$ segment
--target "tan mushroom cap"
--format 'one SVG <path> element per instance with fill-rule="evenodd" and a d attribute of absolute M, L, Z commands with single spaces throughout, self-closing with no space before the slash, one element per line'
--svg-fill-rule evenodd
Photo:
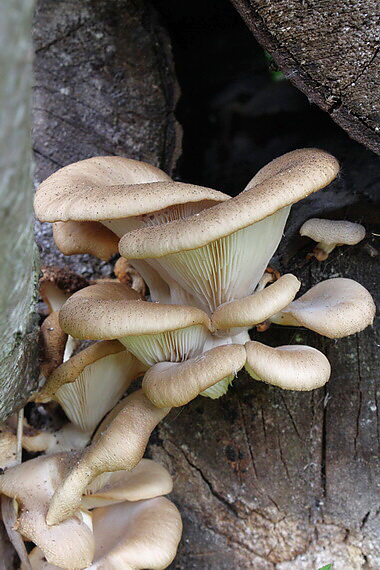
<path fill-rule="evenodd" d="M 146 163 L 119 157 L 98 157 L 74 163 L 59 170 L 42 183 L 36 193 L 34 204 L 36 215 L 41 221 L 55 222 L 60 221 L 102 221 L 138 216 L 162 210 L 168 207 L 193 202 L 207 201 L 216 202 L 230 199 L 224 194 L 214 190 L 189 184 L 174 182 L 162 171 Z"/>
<path fill-rule="evenodd" d="M 125 258 L 119 257 L 116 262 L 114 268 L 114 272 L 117 278 L 120 282 L 129 286 L 140 294 L 141 298 L 144 298 L 146 294 L 146 286 L 144 281 L 142 277 L 131 265 Z"/>
<path fill-rule="evenodd" d="M 236 197 L 204 210 L 185 219 L 158 226 L 141 228 L 128 233 L 119 241 L 120 254 L 129 259 L 158 258 L 176 252 L 195 249 L 245 228 L 296 202 L 329 184 L 338 173 L 339 166 L 335 158 L 323 151 L 316 149 L 301 149 L 287 154 L 271 163 L 274 174 L 252 187 L 248 186 L 246 190 Z M 276 161 L 280 161 L 280 168 L 276 168 Z"/>
<path fill-rule="evenodd" d="M 68 221 L 66 222 L 55 222 L 53 225 L 53 234 L 55 243 L 60 251 L 66 255 L 83 254 L 91 254 L 107 262 L 114 254 L 118 253 L 118 244 L 119 238 L 109 229 L 99 222 L 78 222 Z"/>
<path fill-rule="evenodd" d="M 360 224 L 344 220 L 343 221 L 314 218 L 308 220 L 300 227 L 300 236 L 306 236 L 317 242 L 321 242 L 334 246 L 339 244 L 354 245 L 358 243 L 364 239 L 366 232 L 365 228 Z"/>
<path fill-rule="evenodd" d="M 244 365 L 246 358 L 245 346 L 229 344 L 216 347 L 192 359 L 179 363 L 162 362 L 155 365 L 146 372 L 143 380 L 142 387 L 144 392 L 154 405 L 160 408 L 165 407 L 176 407 L 184 405 L 204 391 L 230 375 L 235 375 Z"/>
<path fill-rule="evenodd" d="M 343 278 L 334 278 L 320 282 L 277 314 L 272 316 L 270 320 L 277 324 L 295 326 L 303 326 L 329 338 L 341 338 L 359 332 L 368 326 L 372 324 L 376 311 L 376 307 L 371 295 L 363 286 L 354 280 Z"/>
<path fill-rule="evenodd" d="M 124 501 L 138 501 L 153 498 L 167 494 L 171 492 L 173 487 L 172 479 L 169 473 L 163 466 L 156 462 L 149 459 L 141 459 L 137 466 L 130 471 L 118 471 L 111 473 L 105 473 L 93 481 L 85 490 L 85 495 L 82 500 L 82 505 L 89 509 Z"/>
<path fill-rule="evenodd" d="M 249 327 L 262 322 L 288 305 L 294 298 L 301 285 L 300 281 L 293 274 L 286 274 L 281 277 L 275 282 L 267 287 L 245 298 L 227 303 L 220 306 L 214 311 L 211 320 L 214 328 L 225 330 L 234 327 Z"/>
<path fill-rule="evenodd" d="M 71 454 L 59 454 L 48 456 L 43 456 L 33 459 L 9 469 L 0 477 L 0 492 L 16 500 L 19 506 L 16 528 L 23 536 L 41 548 L 48 562 L 64 568 L 83 568 L 88 566 L 93 559 L 94 547 L 94 537 L 89 527 L 83 521 L 79 511 L 70 518 L 58 526 L 48 527 L 45 518 L 50 500 L 57 486 L 66 474 L 71 462 L 75 461 L 76 456 Z"/>
<path fill-rule="evenodd" d="M 39 291 L 41 297 L 48 307 L 50 313 L 60 309 L 69 296 L 75 292 L 89 285 L 88 280 L 68 269 L 54 266 L 46 266 L 41 268 L 41 272 L 42 274 L 39 280 Z"/>
<path fill-rule="evenodd" d="M 140 389 L 126 398 L 122 409 L 103 432 L 102 426 L 108 423 L 106 417 L 99 429 L 100 436 L 85 451 L 64 481 L 58 488 L 52 499 L 47 516 L 48 524 L 54 525 L 59 523 L 72 515 L 78 508 L 86 488 L 97 476 L 105 472 L 125 469 L 130 470 L 134 468 L 142 458 L 151 433 L 156 426 L 168 413 L 170 409 L 158 409 L 149 401 Z"/>
<path fill-rule="evenodd" d="M 91 439 L 93 430 L 84 431 L 72 423 L 68 423 L 57 431 L 49 432 L 35 429 L 30 426 L 24 426 L 22 445 L 24 449 L 30 452 L 44 452 L 47 454 L 69 451 L 74 451 L 82 449 L 88 444 Z"/>
<path fill-rule="evenodd" d="M 115 570 L 163 569 L 170 565 L 175 556 L 182 533 L 182 523 L 180 514 L 174 504 L 164 497 L 160 497 L 132 503 L 121 503 L 108 507 L 95 509 L 93 516 L 94 533 L 96 546 L 94 561 L 90 568 L 92 570 L 110 569 Z"/>
<path fill-rule="evenodd" d="M 287 390 L 307 391 L 321 387 L 329 380 L 331 369 L 329 362 L 325 356 L 315 348 L 301 345 L 283 346 L 274 348 L 267 346 L 255 341 L 250 341 L 245 344 L 247 355 L 247 361 L 245 367 L 248 372 L 254 379 L 274 385 Z"/>
<path fill-rule="evenodd" d="M 152 303 L 140 300 L 138 294 L 124 285 L 115 283 L 105 283 L 92 286 L 73 295 L 65 304 L 60 311 L 60 324 L 63 330 L 77 338 L 86 339 L 121 339 L 130 335 L 156 334 L 197 325 L 210 326 L 209 318 L 203 311 L 194 307 L 156 303 Z"/>
<path fill-rule="evenodd" d="M 3 423 L 4 424 L 0 424 L 0 467 L 2 470 L 15 464 L 16 462 L 17 438 L 14 431 L 7 424 Z"/>

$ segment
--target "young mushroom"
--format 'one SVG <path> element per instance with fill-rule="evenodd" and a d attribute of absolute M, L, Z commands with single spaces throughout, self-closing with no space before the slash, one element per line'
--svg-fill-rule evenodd
<path fill-rule="evenodd" d="M 313 218 L 308 220 L 300 227 L 300 236 L 306 236 L 318 243 L 311 255 L 315 256 L 318 261 L 325 261 L 336 246 L 349 245 L 354 245 L 363 240 L 366 234 L 365 228 L 360 224 L 344 220 L 342 221 Z"/>
<path fill-rule="evenodd" d="M 291 152 L 273 161 L 257 174 L 240 195 L 203 210 L 196 214 L 183 219 L 164 224 L 136 229 L 123 236 L 119 245 L 120 254 L 130 260 L 145 260 L 149 263 L 154 261 L 179 284 L 197 299 L 201 306 L 211 313 L 222 304 L 242 298 L 253 293 L 281 239 L 286 221 L 292 204 L 329 184 L 337 174 L 339 167 L 336 159 L 324 151 L 313 149 L 304 149 Z"/>
<path fill-rule="evenodd" d="M 345 278 L 334 278 L 320 282 L 279 312 L 270 317 L 270 321 L 277 324 L 291 326 L 303 326 L 329 338 L 341 338 L 359 332 L 368 326 L 372 324 L 376 311 L 376 307 L 371 295 L 362 285 L 353 280 Z"/>

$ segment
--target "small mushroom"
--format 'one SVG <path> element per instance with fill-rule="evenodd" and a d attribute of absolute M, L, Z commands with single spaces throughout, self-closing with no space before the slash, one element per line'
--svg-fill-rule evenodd
<path fill-rule="evenodd" d="M 329 362 L 325 356 L 315 348 L 301 345 L 282 346 L 274 348 L 265 345 L 255 341 L 250 341 L 246 344 L 247 360 L 245 367 L 251 377 L 257 380 L 262 381 L 287 390 L 307 391 L 321 387 L 329 380 L 331 369 Z"/>
<path fill-rule="evenodd" d="M 46 380 L 50 375 L 63 361 L 68 336 L 61 328 L 59 324 L 59 311 L 53 311 L 43 322 L 40 331 L 40 368 L 42 377 Z"/>
<path fill-rule="evenodd" d="M 262 181 L 258 174 L 242 193 L 234 198 L 203 210 L 187 218 L 156 226 L 142 228 L 131 231 L 122 237 L 119 244 L 120 254 L 128 259 L 147 260 L 150 264 L 153 258 L 182 287 L 197 298 L 203 307 L 212 313 L 220 305 L 252 294 L 256 287 L 281 239 L 291 204 L 324 187 L 335 177 L 338 171 L 338 162 L 328 153 L 314 149 L 304 149 L 289 153 L 267 165 Z"/>
<path fill-rule="evenodd" d="M 276 314 L 270 317 L 270 321 L 277 324 L 291 326 L 303 326 L 329 338 L 341 338 L 359 332 L 372 324 L 376 311 L 376 307 L 370 293 L 360 284 L 353 280 L 345 278 L 333 278 L 321 282 L 314 286 L 303 295 Z"/>
<path fill-rule="evenodd" d="M 41 268 L 42 275 L 39 281 L 39 291 L 42 299 L 48 307 L 49 313 L 59 310 L 66 300 L 75 292 L 89 285 L 89 281 L 66 268 L 64 269 L 53 266 Z"/>
<path fill-rule="evenodd" d="M 57 489 L 51 501 L 46 521 L 50 525 L 55 525 L 73 515 L 80 505 L 83 493 L 88 485 L 98 476 L 105 472 L 116 471 L 123 469 L 130 470 L 134 468 L 142 458 L 151 433 L 156 426 L 169 412 L 168 408 L 158 409 L 149 401 L 140 389 L 126 398 L 117 407 L 117 416 L 115 410 L 110 413 L 111 421 L 106 417 L 98 429 L 93 442 L 83 453 L 61 485 Z"/>
<path fill-rule="evenodd" d="M 139 293 L 142 298 L 144 298 L 146 294 L 146 287 L 143 279 L 139 273 L 135 270 L 125 258 L 119 257 L 115 264 L 114 268 L 114 272 L 118 280 L 122 283 L 127 285 Z"/>
<path fill-rule="evenodd" d="M 218 398 L 226 392 L 230 383 L 244 365 L 246 358 L 245 346 L 229 344 L 212 349 L 200 355 L 180 363 L 164 362 L 156 364 L 146 372 L 142 385 L 144 392 L 154 405 L 160 408 L 165 407 L 176 407 L 184 405 L 200 394 L 213 398 Z"/>
<path fill-rule="evenodd" d="M 318 243 L 312 254 L 320 261 L 325 261 L 336 246 L 349 245 L 355 245 L 364 239 L 366 232 L 365 228 L 360 224 L 344 220 L 342 221 L 313 218 L 308 220 L 300 227 L 300 236 L 306 236 Z"/>

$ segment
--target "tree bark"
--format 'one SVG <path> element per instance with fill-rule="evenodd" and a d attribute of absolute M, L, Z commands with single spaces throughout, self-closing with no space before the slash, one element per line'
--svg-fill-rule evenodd
<path fill-rule="evenodd" d="M 31 27 L 33 4 L 32 0 L 16 0 L 10 3 L 3 0 L 0 4 L 0 104 L 1 109 L 0 132 L 0 202 L 1 206 L 0 217 L 0 380 L 0 422 L 19 407 L 35 385 L 37 376 L 37 342 L 38 330 L 35 312 L 37 269 L 37 257 L 33 239 L 32 185 L 31 174 L 32 158 L 31 153 L 30 124 L 31 64 L 32 60 Z"/>
<path fill-rule="evenodd" d="M 260 43 L 272 56 L 285 76 L 308 96 L 309 100 L 317 104 L 353 138 L 380 155 L 380 40 L 379 36 L 380 16 L 377 0 L 361 0 L 354 2 L 347 0 L 326 1 L 314 0 L 282 0 L 274 2 L 270 0 L 231 0 L 247 25 Z"/>

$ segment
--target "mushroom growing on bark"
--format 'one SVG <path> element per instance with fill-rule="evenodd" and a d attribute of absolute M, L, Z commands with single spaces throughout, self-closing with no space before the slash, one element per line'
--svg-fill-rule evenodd
<path fill-rule="evenodd" d="M 366 234 L 365 228 L 360 224 L 344 220 L 343 221 L 314 218 L 308 220 L 300 227 L 300 236 L 306 236 L 318 243 L 314 249 L 313 254 L 319 261 L 325 261 L 336 246 L 349 245 L 354 245 L 363 240 Z"/>

